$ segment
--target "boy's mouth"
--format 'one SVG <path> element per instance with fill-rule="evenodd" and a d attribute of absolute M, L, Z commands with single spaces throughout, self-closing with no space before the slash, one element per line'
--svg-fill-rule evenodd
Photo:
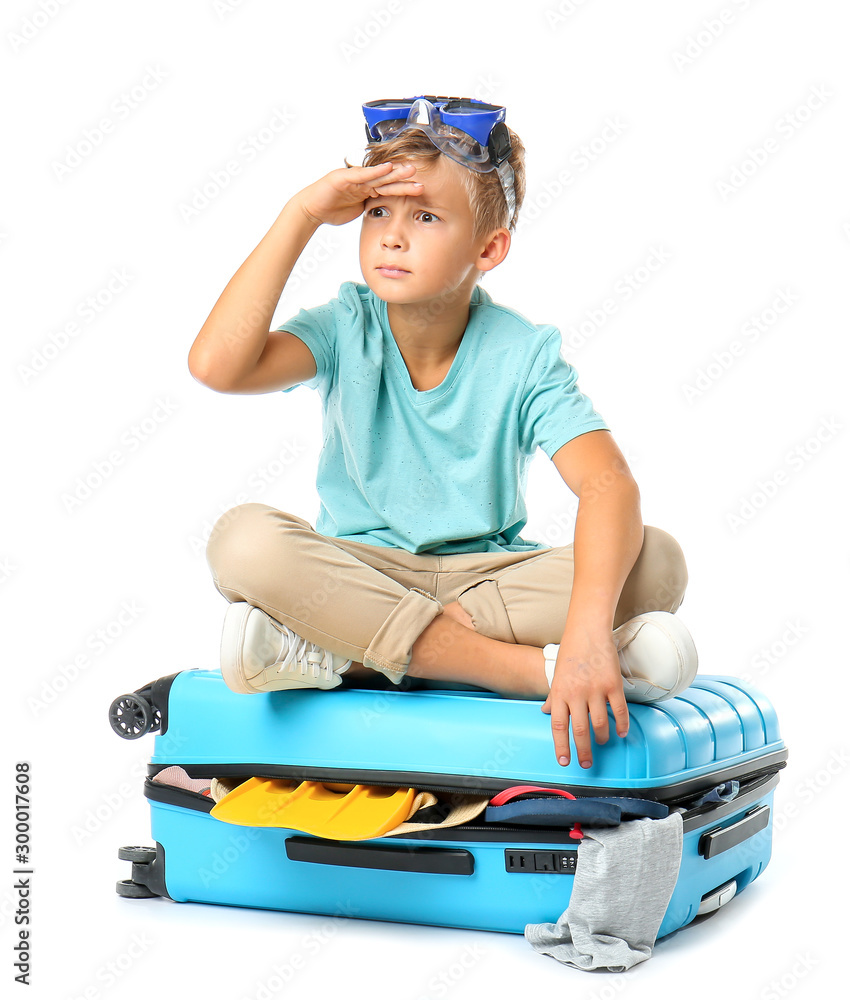
<path fill-rule="evenodd" d="M 389 277 L 399 277 L 411 272 L 395 267 L 379 265 L 376 269 L 384 276 Z"/>

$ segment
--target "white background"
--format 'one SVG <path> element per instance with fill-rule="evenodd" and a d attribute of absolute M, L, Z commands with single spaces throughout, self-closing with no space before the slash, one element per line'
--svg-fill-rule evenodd
<path fill-rule="evenodd" d="M 486 3 L 363 0 L 325 4 L 13 0 L 2 11 L 2 200 L 4 529 L 0 550 L 6 665 L 6 796 L 11 805 L 15 760 L 32 761 L 34 810 L 33 985 L 27 995 L 54 998 L 197 994 L 236 999 L 278 995 L 273 969 L 301 954 L 306 966 L 286 987 L 287 996 L 401 997 L 551 995 L 645 998 L 667 987 L 697 997 L 823 996 L 840 965 L 847 881 L 846 590 L 847 293 L 850 223 L 846 6 L 838 2 Z M 423 92 L 465 94 L 500 103 L 527 147 L 528 194 L 510 256 L 484 283 L 495 300 L 563 330 L 565 354 L 629 460 L 642 490 L 644 521 L 669 530 L 686 550 L 691 582 L 681 614 L 695 636 L 703 672 L 748 676 L 774 700 L 791 757 L 776 794 L 774 859 L 764 875 L 727 909 L 659 944 L 651 961 L 622 976 L 589 976 L 534 953 L 523 937 L 118 898 L 113 883 L 130 875 L 116 847 L 151 841 L 141 776 L 153 741 L 120 742 L 106 723 L 110 700 L 159 676 L 192 667 L 215 668 L 224 602 L 211 583 L 202 546 L 215 517 L 240 500 L 259 499 L 315 521 L 320 402 L 309 390 L 255 397 L 218 395 L 192 381 L 186 352 L 222 289 L 294 192 L 363 151 L 362 101 Z M 358 222 L 317 232 L 275 314 L 275 324 L 332 297 L 343 280 L 359 280 Z M 540 452 L 529 479 L 527 537 L 561 545 L 571 539 L 573 498 Z M 0 893 L 4 990 L 13 984 L 13 819 L 4 807 Z M 607 298 L 617 306 L 602 324 L 592 319 Z M 653 271 L 639 269 L 653 252 L 668 259 Z M 640 288 L 627 299 L 619 292 L 631 276 Z"/>

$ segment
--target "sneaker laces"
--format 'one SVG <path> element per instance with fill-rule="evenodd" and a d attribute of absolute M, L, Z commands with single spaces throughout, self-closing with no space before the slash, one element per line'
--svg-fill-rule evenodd
<path fill-rule="evenodd" d="M 327 652 L 316 644 L 288 630 L 289 646 L 284 656 L 278 663 L 277 674 L 285 673 L 294 674 L 296 666 L 303 677 L 310 673 L 315 681 L 321 680 L 328 681 L 333 674 L 332 664 Z"/>

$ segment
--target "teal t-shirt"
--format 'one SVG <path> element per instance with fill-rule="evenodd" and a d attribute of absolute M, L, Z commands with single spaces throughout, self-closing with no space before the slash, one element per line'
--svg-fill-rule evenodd
<path fill-rule="evenodd" d="M 438 387 L 422 391 L 415 389 L 388 322 L 387 305 L 366 284 L 347 281 L 332 301 L 300 312 L 277 329 L 293 333 L 309 347 L 317 365 L 317 376 L 301 384 L 319 391 L 323 404 L 323 442 L 316 483 L 321 503 L 315 530 L 324 535 L 430 554 L 548 549 L 546 545 L 519 537 L 528 517 L 524 499 L 528 465 L 538 446 L 551 458 L 564 443 L 585 432 L 608 427 L 576 385 L 577 371 L 560 356 L 561 334 L 552 325 L 534 325 L 515 310 L 495 303 L 479 284 L 472 293 L 468 324 L 448 374 Z"/>

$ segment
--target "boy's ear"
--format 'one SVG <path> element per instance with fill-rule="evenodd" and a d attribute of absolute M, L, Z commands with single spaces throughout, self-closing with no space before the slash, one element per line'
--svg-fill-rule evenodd
<path fill-rule="evenodd" d="M 488 271 L 499 265 L 507 256 L 511 243 L 511 234 L 507 228 L 499 228 L 490 234 L 477 262 L 478 268 L 483 271 Z"/>

